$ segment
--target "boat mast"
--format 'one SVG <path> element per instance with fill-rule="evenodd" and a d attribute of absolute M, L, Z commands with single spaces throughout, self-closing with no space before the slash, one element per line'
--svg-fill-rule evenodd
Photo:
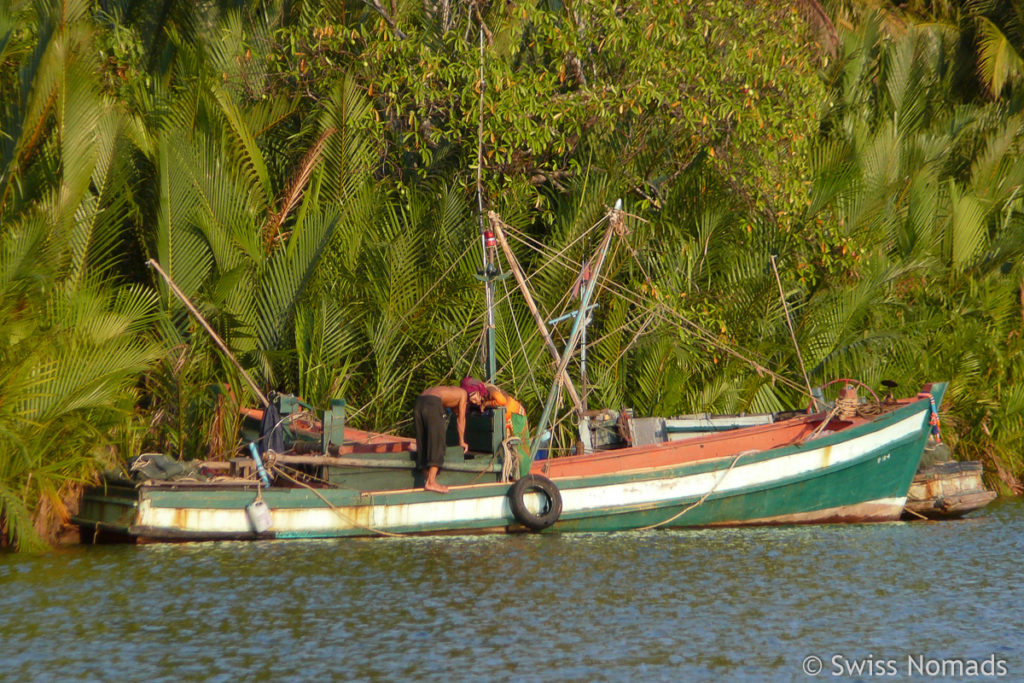
<path fill-rule="evenodd" d="M 484 34 L 482 23 L 479 30 L 479 81 L 480 85 L 476 190 L 478 205 L 478 226 L 481 243 L 482 269 L 478 276 L 484 281 L 487 318 L 485 333 L 485 381 L 494 383 L 496 375 L 496 359 L 494 301 L 494 284 L 497 274 L 494 264 L 495 237 L 489 230 L 485 222 L 482 195 L 482 160 L 484 101 L 486 85 L 484 69 Z"/>
<path fill-rule="evenodd" d="M 532 440 L 531 449 L 531 461 L 536 457 L 544 433 L 547 429 L 560 383 L 559 377 L 564 371 L 582 336 L 582 326 L 589 311 L 589 303 L 605 260 L 613 233 L 623 231 L 622 203 L 620 198 L 609 213 L 609 223 L 597 252 L 592 276 L 583 289 L 580 299 L 580 305 L 574 318 L 572 330 L 556 372 L 556 377 L 549 392 L 537 430 L 537 437 Z"/>

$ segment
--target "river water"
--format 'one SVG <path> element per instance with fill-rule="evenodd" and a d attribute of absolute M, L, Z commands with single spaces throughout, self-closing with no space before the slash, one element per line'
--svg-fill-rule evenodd
<path fill-rule="evenodd" d="M 619 681 L 624 680 L 957 680 L 993 672 L 989 679 L 1024 680 L 1024 581 L 1024 500 L 999 500 L 977 517 L 961 521 L 569 535 L 535 535 L 76 547 L 39 555 L 0 555 L 0 680 L 142 681 L 343 680 Z"/>

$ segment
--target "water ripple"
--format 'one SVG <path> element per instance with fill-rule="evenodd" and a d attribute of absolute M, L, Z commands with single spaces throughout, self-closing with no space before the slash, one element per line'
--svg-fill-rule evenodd
<path fill-rule="evenodd" d="M 892 658 L 902 667 L 907 657 L 1005 659 L 1012 679 L 1024 677 L 1024 590 L 1017 579 L 1024 542 L 1024 501 L 999 501 L 980 517 L 959 522 L 582 534 L 124 546 L 76 547 L 45 555 L 0 555 L 0 642 L 5 654 L 0 680 L 270 680 L 565 680 L 806 680 L 800 669 L 804 656 L 859 658 Z"/>

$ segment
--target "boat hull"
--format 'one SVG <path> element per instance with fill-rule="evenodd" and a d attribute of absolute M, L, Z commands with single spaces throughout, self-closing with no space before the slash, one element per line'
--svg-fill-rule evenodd
<path fill-rule="evenodd" d="M 784 427 L 772 425 L 715 436 L 701 443 L 673 442 L 615 452 L 535 463 L 533 472 L 546 475 L 557 485 L 562 501 L 562 516 L 545 532 L 610 531 L 633 529 L 845 522 L 895 521 L 900 516 L 929 431 L 930 403 L 927 398 L 906 403 L 880 416 L 832 433 L 761 451 L 746 445 L 769 442 Z M 487 483 L 453 487 L 446 495 L 415 489 L 391 491 L 364 491 L 336 488 L 272 488 L 259 490 L 253 485 L 230 486 L 193 483 L 111 487 L 86 493 L 78 520 L 84 538 L 110 535 L 144 541 L 313 538 L 399 534 L 527 532 L 511 512 L 508 483 Z M 257 533 L 247 508 L 259 497 L 269 506 L 271 526 Z M 541 494 L 528 494 L 527 507 L 539 511 L 543 504 Z"/>
<path fill-rule="evenodd" d="M 840 522 L 892 521 L 898 519 L 926 440 L 927 410 L 900 410 L 872 423 L 796 446 L 689 464 L 676 469 L 669 477 L 659 473 L 631 472 L 629 481 L 615 481 L 628 473 L 602 475 L 597 477 L 580 476 L 573 480 L 554 477 L 562 492 L 563 512 L 557 528 L 564 531 L 601 531 L 651 526 L 684 527 Z"/>

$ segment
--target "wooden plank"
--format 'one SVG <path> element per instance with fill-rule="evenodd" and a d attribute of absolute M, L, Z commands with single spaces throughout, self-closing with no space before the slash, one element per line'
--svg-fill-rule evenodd
<path fill-rule="evenodd" d="M 390 460 L 318 455 L 276 455 L 276 462 L 284 464 L 297 464 L 327 466 L 339 466 L 373 468 L 404 469 L 416 469 L 415 462 L 392 459 Z M 481 465 L 462 463 L 445 463 L 441 468 L 442 472 L 446 470 L 466 472 L 496 472 L 501 470 L 501 463 L 488 461 L 486 465 Z"/>

